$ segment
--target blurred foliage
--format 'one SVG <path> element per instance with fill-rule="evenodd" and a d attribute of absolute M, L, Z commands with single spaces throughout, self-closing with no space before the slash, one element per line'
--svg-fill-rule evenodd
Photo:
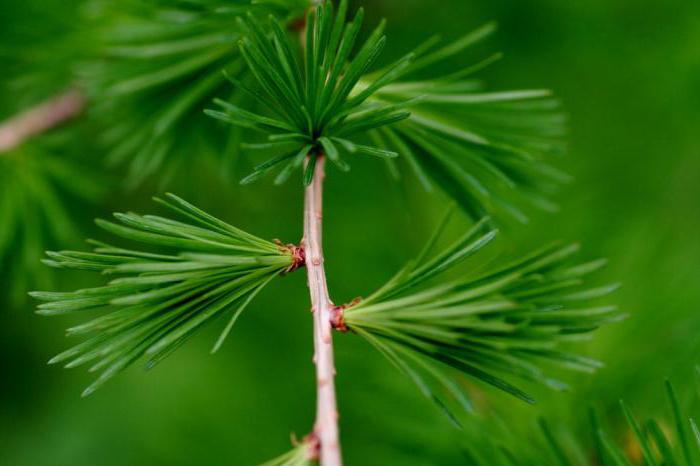
<path fill-rule="evenodd" d="M 681 404 L 688 407 L 694 388 L 689 373 L 697 360 L 700 329 L 700 261 L 699 160 L 700 92 L 700 4 L 683 0 L 656 2 L 587 0 L 582 2 L 446 0 L 439 4 L 420 0 L 376 0 L 366 5 L 369 25 L 387 16 L 387 60 L 394 60 L 438 31 L 451 40 L 491 19 L 501 23 L 495 46 L 506 58 L 482 73 L 498 88 L 545 86 L 555 90 L 571 119 L 570 153 L 556 163 L 576 180 L 557 197 L 560 213 L 532 215 L 529 226 L 503 232 L 521 250 L 553 239 L 582 240 L 586 256 L 610 258 L 601 280 L 624 282 L 614 300 L 631 318 L 600 332 L 587 353 L 607 363 L 596 375 L 570 379 L 571 393 L 534 395 L 546 401 L 532 408 L 470 388 L 480 413 L 460 433 L 369 347 L 351 336 L 338 336 L 338 378 L 342 434 L 347 465 L 463 465 L 471 444 L 486 436 L 532 449 L 544 446 L 534 420 L 542 415 L 563 443 L 589 435 L 588 404 L 594 405 L 612 437 L 622 441 L 632 435 L 617 404 L 623 396 L 639 415 L 670 420 L 660 383 L 666 375 L 675 380 Z M 131 370 L 87 401 L 78 396 L 91 376 L 46 367 L 46 361 L 65 345 L 60 324 L 33 315 L 29 303 L 4 307 L 0 329 L 0 463 L 12 465 L 184 465 L 255 464 L 289 448 L 290 429 L 302 436 L 312 421 L 313 381 L 311 329 L 303 274 L 289 276 L 263 291 L 237 324 L 236 335 L 216 356 L 207 356 L 214 333 L 202 335 L 148 375 Z M 443 209 L 445 198 L 406 181 L 396 187 L 371 161 L 356 160 L 352 173 L 328 175 L 325 225 L 327 264 L 331 290 L 338 303 L 369 294 L 421 247 Z M 85 28 L 73 10 L 78 4 L 54 0 L 0 1 L 0 36 L 4 74 L 0 79 L 0 114 L 3 118 L 47 95 L 45 84 L 28 86 L 36 95 L 20 93 L 9 79 L 18 76 L 64 76 L 53 84 L 68 82 L 72 60 L 82 58 L 79 46 L 72 55 L 49 53 L 50 45 Z M 301 191 L 295 183 L 272 190 L 263 184 L 242 187 L 221 181 L 219 165 L 193 156 L 182 177 L 174 179 L 171 189 L 226 221 L 247 227 L 263 238 L 301 236 Z M 113 191 L 92 209 L 73 202 L 66 204 L 71 221 L 88 226 L 95 215 L 147 206 L 157 187 L 147 183 L 134 192 Z M 86 164 L 103 159 L 104 153 L 90 128 L 68 148 Z M 62 278 L 62 289 L 96 285 L 93 276 L 78 274 Z M 5 289 L 22 278 L 4 261 L 0 281 Z M 6 52 L 31 39 L 37 54 L 17 56 Z M 67 247 L 80 240 L 72 237 L 54 247 Z M 66 316 L 66 326 L 78 322 Z"/>
<path fill-rule="evenodd" d="M 118 2 L 95 0 L 86 3 L 82 20 L 90 27 L 99 46 L 79 68 L 80 82 L 84 85 L 91 100 L 91 111 L 106 127 L 101 137 L 111 164 L 128 166 L 127 183 L 131 186 L 141 184 L 149 177 L 155 178 L 161 186 L 166 184 L 178 169 L 183 171 L 183 159 L 209 156 L 229 162 L 237 150 L 238 132 L 224 131 L 200 118 L 204 107 L 215 97 L 237 97 L 226 84 L 223 71 L 236 76 L 241 73 L 243 63 L 237 43 L 243 32 L 237 21 L 239 16 L 248 12 L 257 16 L 275 14 L 288 22 L 303 14 L 304 0 L 253 1 L 249 0 L 128 1 Z"/>
<path fill-rule="evenodd" d="M 48 247 L 63 244 L 73 244 L 82 233 L 72 216 L 71 208 L 63 204 L 64 197 L 69 199 L 73 208 L 97 203 L 103 192 L 95 177 L 86 166 L 79 169 L 75 160 L 71 160 L 70 151 L 61 150 L 62 143 L 66 143 L 65 134 L 58 138 L 43 137 L 0 155 L 0 256 L 0 272 L 11 275 L 12 279 L 6 285 L 0 303 L 9 300 L 15 304 L 22 303 L 27 290 L 37 286 L 46 287 L 51 283 L 51 273 L 40 264 L 41 251 Z M 86 219 L 77 219 L 78 224 Z"/>
<path fill-rule="evenodd" d="M 0 18 L 0 59 L 2 63 L 3 75 L 0 81 L 1 96 L 0 119 L 5 119 L 18 111 L 56 94 L 60 90 L 73 84 L 76 69 L 83 59 L 87 58 L 92 52 L 93 41 L 89 40 L 91 30 L 76 20 L 84 2 L 71 2 L 67 4 L 58 0 L 20 2 L 4 0 L 0 4 L 2 11 Z"/>

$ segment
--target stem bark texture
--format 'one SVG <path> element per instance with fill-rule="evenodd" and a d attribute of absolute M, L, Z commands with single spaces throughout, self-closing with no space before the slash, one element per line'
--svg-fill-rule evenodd
<path fill-rule="evenodd" d="M 314 325 L 314 362 L 316 366 L 317 398 L 316 420 L 313 433 L 319 444 L 319 458 L 321 466 L 342 466 L 339 436 L 338 415 L 334 381 L 335 373 L 331 321 L 335 307 L 329 296 L 324 266 L 324 258 L 322 244 L 322 206 L 325 157 L 318 155 L 311 184 L 305 189 L 304 232 L 304 244 Z"/>

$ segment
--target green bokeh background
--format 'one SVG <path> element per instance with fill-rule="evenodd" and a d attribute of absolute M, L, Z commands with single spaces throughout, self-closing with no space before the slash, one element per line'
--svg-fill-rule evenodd
<path fill-rule="evenodd" d="M 389 20 L 389 56 L 395 56 L 437 32 L 451 39 L 489 20 L 498 20 L 501 29 L 490 47 L 506 52 L 505 59 L 482 74 L 496 89 L 552 87 L 561 98 L 570 117 L 570 153 L 559 164 L 577 179 L 560 193 L 561 213 L 534 215 L 530 225 L 505 231 L 502 248 L 517 251 L 556 239 L 581 240 L 585 256 L 611 259 L 600 281 L 622 281 L 623 287 L 613 298 L 631 318 L 598 333 L 584 349 L 607 363 L 595 376 L 566 375 L 573 391 L 561 394 L 532 388 L 541 401 L 537 407 L 522 406 L 497 393 L 487 393 L 484 418 L 473 421 L 487 429 L 501 418 L 514 438 L 534 437 L 534 418 L 545 414 L 558 429 L 581 433 L 588 405 L 596 406 L 613 427 L 622 421 L 615 404 L 623 396 L 644 416 L 664 412 L 662 380 L 669 376 L 688 400 L 694 391 L 692 371 L 698 359 L 700 323 L 700 2 L 685 0 L 647 1 L 642 0 L 530 1 L 502 0 L 374 0 L 363 2 L 373 23 L 383 16 Z M 314 397 L 311 328 L 304 274 L 292 274 L 267 289 L 245 314 L 219 355 L 208 355 L 217 328 L 208 329 L 151 373 L 133 368 L 85 401 L 78 396 L 91 377 L 83 371 L 66 371 L 44 363 L 68 344 L 62 333 L 71 318 L 42 318 L 32 313 L 32 302 L 6 307 L 0 312 L 0 464 L 12 466 L 65 465 L 252 465 L 287 450 L 292 431 L 303 437 L 313 422 Z M 377 162 L 357 160 L 350 175 L 331 171 L 327 180 L 325 240 L 330 289 L 339 303 L 375 288 L 418 249 L 447 202 L 441 195 L 424 193 L 410 178 L 397 185 Z M 456 432 L 440 413 L 376 352 L 350 335 L 337 336 L 338 385 L 344 454 L 349 465 L 463 465 L 460 445 L 474 440 L 468 433 Z M 294 182 L 277 189 L 264 182 L 243 188 L 221 180 L 217 166 L 203 160 L 190 180 L 171 189 L 212 212 L 260 236 L 294 241 L 301 236 L 302 190 Z M 37 34 L 43 5 L 56 7 L 56 0 L 0 1 L 0 37 L 6 50 L 12 30 L 20 25 Z M 118 192 L 90 211 L 75 205 L 73 215 L 94 236 L 88 217 L 117 210 L 155 210 L 148 198 L 159 190 L 155 183 L 133 192 Z M 94 277 L 77 274 L 56 285 L 70 288 L 92 284 Z M 20 95 L 0 95 L 1 117 L 12 113 Z M 0 292 L 17 278 L 5 266 L 0 279 Z M 89 137 L 79 142 L 78 150 L 98 152 Z M 68 21 L 64 28 L 81 27 Z"/>

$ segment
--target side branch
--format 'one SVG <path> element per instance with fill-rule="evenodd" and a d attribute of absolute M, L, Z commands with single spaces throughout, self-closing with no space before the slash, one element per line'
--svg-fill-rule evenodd
<path fill-rule="evenodd" d="M 324 259 L 322 245 L 322 195 L 325 158 L 319 154 L 316 164 L 312 182 L 305 190 L 304 231 L 304 243 L 308 279 L 314 323 L 314 345 L 315 351 L 314 360 L 317 371 L 317 405 L 316 420 L 313 434 L 319 444 L 319 458 L 322 466 L 341 466 L 342 462 L 340 450 L 337 407 L 334 380 L 335 374 L 331 322 L 335 313 L 335 308 L 329 296 L 324 266 Z"/>
<path fill-rule="evenodd" d="M 83 94 L 74 89 L 69 90 L 15 116 L 5 121 L 0 124 L 0 154 L 11 150 L 18 146 L 28 139 L 55 127 L 79 115 L 84 108 L 86 103 Z"/>

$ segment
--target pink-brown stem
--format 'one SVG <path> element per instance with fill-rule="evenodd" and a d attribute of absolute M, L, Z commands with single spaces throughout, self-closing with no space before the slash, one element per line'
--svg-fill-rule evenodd
<path fill-rule="evenodd" d="M 334 381 L 335 373 L 331 322 L 334 317 L 335 307 L 329 296 L 324 266 L 324 258 L 322 246 L 322 210 L 323 186 L 325 157 L 318 155 L 312 181 L 305 192 L 304 227 L 304 242 L 308 279 L 314 322 L 314 360 L 317 371 L 317 406 L 316 419 L 313 433 L 319 444 L 319 458 L 321 466 L 342 466 L 339 437 L 338 416 Z"/>
<path fill-rule="evenodd" d="M 12 150 L 28 139 L 55 127 L 77 116 L 83 111 L 86 102 L 83 94 L 76 90 L 72 89 L 56 96 L 5 121 L 0 124 L 0 154 Z"/>

